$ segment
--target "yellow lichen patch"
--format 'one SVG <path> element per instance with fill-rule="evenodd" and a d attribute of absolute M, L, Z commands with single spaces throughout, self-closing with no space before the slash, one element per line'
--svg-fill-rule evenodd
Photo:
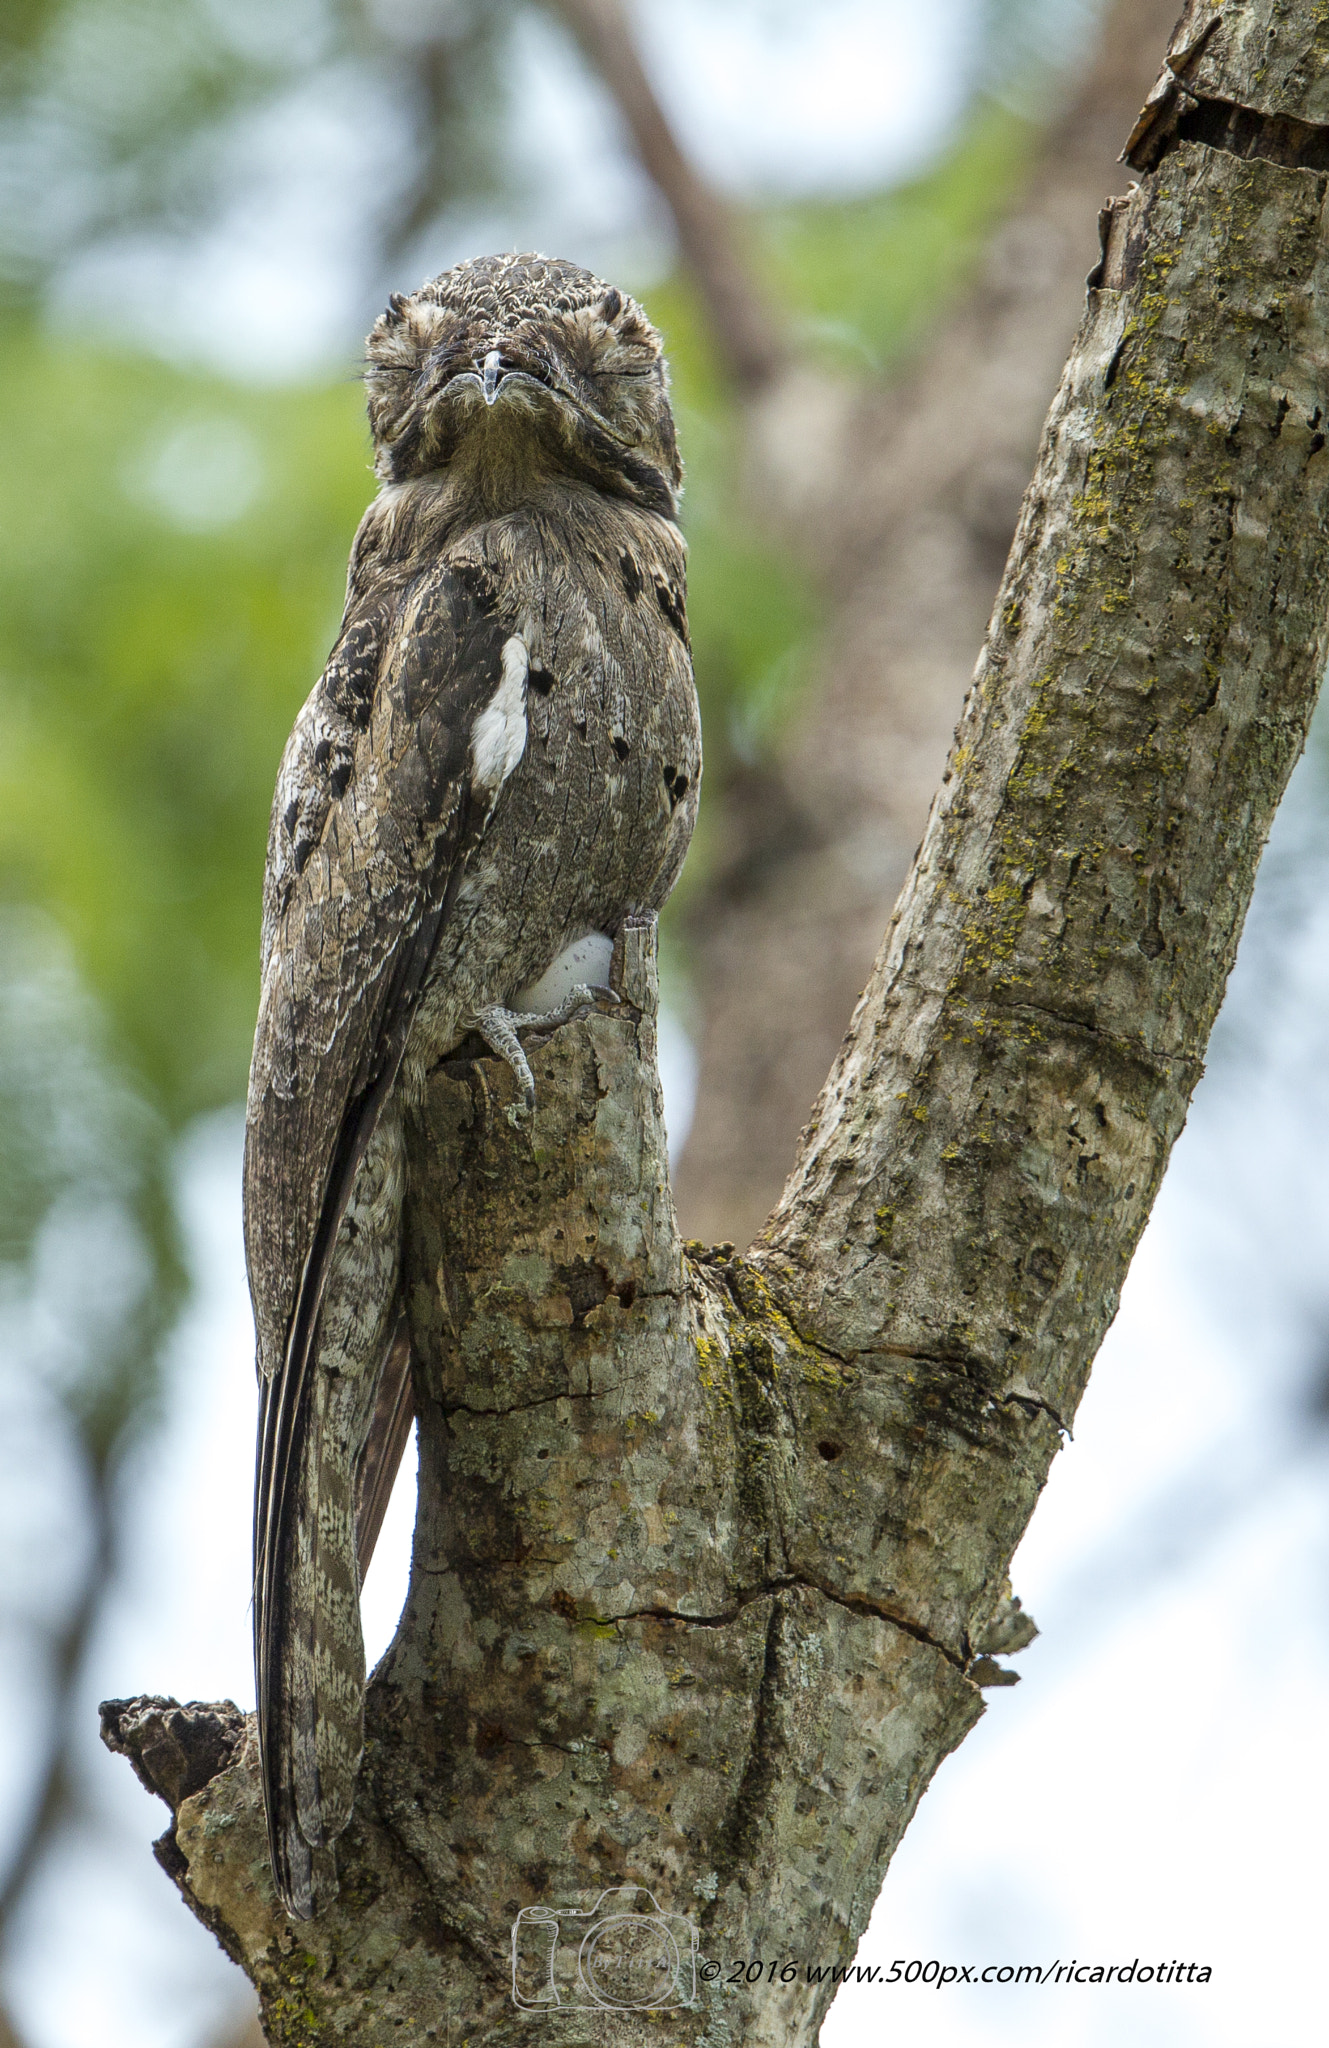
<path fill-rule="evenodd" d="M 695 1339 L 698 1380 L 712 1409 L 711 1426 L 715 1426 L 717 1411 L 731 1410 L 736 1406 L 732 1362 L 722 1344 L 712 1337 L 699 1332 Z"/>

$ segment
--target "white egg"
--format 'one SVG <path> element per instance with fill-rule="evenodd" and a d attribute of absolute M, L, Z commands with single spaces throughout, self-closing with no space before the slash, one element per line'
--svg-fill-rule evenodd
<path fill-rule="evenodd" d="M 509 1007 L 518 1014 L 539 1013 L 557 1009 L 579 983 L 595 986 L 608 986 L 613 950 L 613 940 L 601 932 L 590 932 L 573 941 L 553 960 L 540 977 L 517 993 Z"/>

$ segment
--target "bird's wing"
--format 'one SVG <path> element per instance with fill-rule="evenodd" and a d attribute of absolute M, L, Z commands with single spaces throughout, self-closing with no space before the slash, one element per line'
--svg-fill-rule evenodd
<path fill-rule="evenodd" d="M 525 742 L 526 649 L 497 618 L 483 572 L 440 567 L 377 608 L 350 615 L 327 669 L 299 716 L 280 769 L 270 832 L 264 907 L 261 997 L 248 1100 L 244 1180 L 246 1251 L 257 1326 L 261 1399 L 255 1499 L 254 1619 L 260 1736 L 274 1873 L 288 1906 L 313 1911 L 310 1848 L 329 1842 L 347 1821 L 358 1764 L 364 1664 L 357 1612 L 346 1614 L 343 1643 L 329 1640 L 328 1613 L 340 1613 L 356 1589 L 348 1515 L 318 1511 L 318 1324 L 332 1253 L 354 1180 L 397 1072 L 435 947 L 465 868 Z M 320 1540 L 338 1554 L 321 1564 Z"/>

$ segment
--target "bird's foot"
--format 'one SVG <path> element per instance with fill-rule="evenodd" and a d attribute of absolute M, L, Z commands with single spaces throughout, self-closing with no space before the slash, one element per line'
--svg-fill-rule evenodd
<path fill-rule="evenodd" d="M 512 1011 L 495 1004 L 476 1015 L 476 1028 L 490 1049 L 510 1066 L 518 1085 L 519 1099 L 506 1113 L 514 1128 L 532 1117 L 536 1103 L 534 1079 L 521 1038 L 522 1033 L 556 1029 L 603 1002 L 617 1007 L 621 1000 L 615 991 L 604 986 L 581 983 L 572 988 L 562 1003 L 553 1009 L 536 1013 Z"/>
<path fill-rule="evenodd" d="M 509 1012 L 518 1032 L 552 1030 L 572 1021 L 583 1011 L 593 1010 L 602 1002 L 618 1008 L 620 996 L 609 986 L 581 983 L 575 985 L 561 1004 L 554 1008 L 541 1012 Z"/>

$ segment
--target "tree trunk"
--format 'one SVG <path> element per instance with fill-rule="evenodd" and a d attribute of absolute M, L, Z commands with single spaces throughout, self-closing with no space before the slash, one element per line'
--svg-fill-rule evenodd
<path fill-rule="evenodd" d="M 556 1032 L 535 1061 L 541 1106 L 530 1138 L 507 1125 L 510 1076 L 481 1059 L 439 1069 L 411 1148 L 407 1260 L 421 1430 L 421 1503 L 408 1608 L 371 1689 L 369 1741 L 355 1814 L 337 1849 L 341 1900 L 312 1924 L 288 1924 L 270 1891 L 251 1721 L 233 1709 L 108 1702 L 105 1733 L 174 1809 L 160 1859 L 260 1990 L 269 2039 L 285 2045 L 527 2041 L 531 2008 L 550 2044 L 649 2042 L 670 2005 L 674 2041 L 779 2045 L 813 2041 L 832 1992 L 807 1970 L 848 1960 L 918 1797 L 1032 1627 L 1008 1592 L 1007 1567 L 1082 1389 L 1194 1086 L 1275 806 L 1303 742 L 1325 656 L 1329 597 L 1325 222 L 1329 32 L 1309 5 L 1248 0 L 1195 50 L 1192 19 L 1175 48 L 1187 89 L 1159 99 L 1140 187 L 1110 213 L 1104 260 L 1045 432 L 988 640 L 919 856 L 780 1203 L 749 1259 L 680 1245 L 670 1196 L 654 1060 L 654 954 L 648 926 L 625 932 L 616 969 L 624 1010 Z M 580 1991 L 563 1971 L 601 1890 L 662 1909 L 600 1926 Z M 730 1980 L 750 1959 L 793 1959 L 788 1979 Z"/>

